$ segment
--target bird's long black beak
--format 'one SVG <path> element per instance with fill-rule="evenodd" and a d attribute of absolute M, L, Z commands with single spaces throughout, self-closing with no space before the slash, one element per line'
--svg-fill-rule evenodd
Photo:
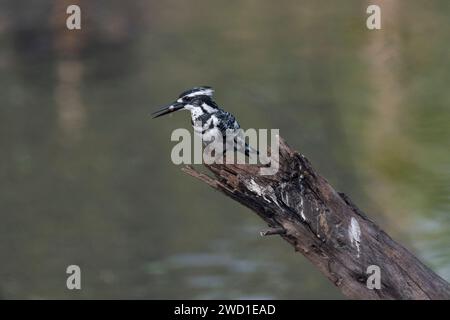
<path fill-rule="evenodd" d="M 151 114 L 153 117 L 154 118 L 155 118 L 171 113 L 181 109 L 184 107 L 184 104 L 179 102 L 175 102 L 171 104 L 166 106 L 165 106 L 159 110 L 156 111 Z"/>

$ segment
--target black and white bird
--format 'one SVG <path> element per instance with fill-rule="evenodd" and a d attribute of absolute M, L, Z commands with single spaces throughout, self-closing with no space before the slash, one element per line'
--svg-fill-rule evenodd
<path fill-rule="evenodd" d="M 195 133 L 201 136 L 204 143 L 206 144 L 212 141 L 217 137 L 223 137 L 224 141 L 227 134 L 232 136 L 234 143 L 234 149 L 243 152 L 247 157 L 251 154 L 259 154 L 258 151 L 250 147 L 240 136 L 241 131 L 240 126 L 232 114 L 221 109 L 215 102 L 212 97 L 214 92 L 213 88 L 206 86 L 192 88 L 181 93 L 176 101 L 170 104 L 153 113 L 153 119 L 180 110 L 188 110 L 191 114 L 191 122 Z"/>

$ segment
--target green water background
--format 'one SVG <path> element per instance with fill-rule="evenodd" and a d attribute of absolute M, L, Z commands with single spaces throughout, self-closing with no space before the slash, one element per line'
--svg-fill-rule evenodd
<path fill-rule="evenodd" d="M 450 105 L 450 1 L 382 1 L 382 31 L 369 31 L 365 25 L 367 2 L 363 1 L 128 1 L 82 1 L 82 31 L 68 31 L 65 27 L 67 1 L 1 1 L 0 6 L 0 298 L 342 298 L 341 294 L 306 260 L 281 239 L 258 237 L 265 225 L 254 213 L 181 172 L 170 160 L 172 129 L 191 127 L 187 114 L 182 113 L 152 121 L 148 114 L 162 104 L 170 102 L 184 89 L 198 85 L 213 85 L 218 103 L 237 117 L 243 128 L 277 128 L 290 145 L 306 155 L 335 188 L 346 193 L 372 218 L 443 277 L 450 281 L 450 147 L 449 143 Z M 76 264 L 82 268 L 82 291 L 66 290 L 66 266 Z"/>

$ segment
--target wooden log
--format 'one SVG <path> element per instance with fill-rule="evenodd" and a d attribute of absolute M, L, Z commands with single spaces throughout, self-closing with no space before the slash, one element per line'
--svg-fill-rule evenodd
<path fill-rule="evenodd" d="M 394 240 L 372 221 L 343 193 L 339 193 L 315 170 L 304 156 L 293 150 L 280 138 L 280 147 L 279 170 L 275 175 L 267 176 L 259 175 L 259 165 L 243 165 L 221 164 L 204 165 L 214 174 L 211 176 L 201 173 L 190 166 L 183 167 L 183 171 L 199 179 L 257 213 L 271 227 L 260 234 L 265 235 L 279 235 L 301 253 L 348 297 L 356 299 L 450 299 L 450 285 L 420 261 L 410 252 Z M 371 273 L 367 273 L 367 268 L 372 265 L 380 267 L 381 289 L 369 289 L 366 283 Z"/>

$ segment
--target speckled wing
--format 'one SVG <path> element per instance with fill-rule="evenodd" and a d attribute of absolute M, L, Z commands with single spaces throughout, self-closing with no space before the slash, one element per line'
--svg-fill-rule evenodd
<path fill-rule="evenodd" d="M 234 116 L 231 113 L 221 110 L 217 112 L 213 115 L 220 121 L 217 125 L 218 128 L 224 136 L 226 135 L 226 131 L 227 129 L 236 130 L 240 128 L 240 127 Z"/>

